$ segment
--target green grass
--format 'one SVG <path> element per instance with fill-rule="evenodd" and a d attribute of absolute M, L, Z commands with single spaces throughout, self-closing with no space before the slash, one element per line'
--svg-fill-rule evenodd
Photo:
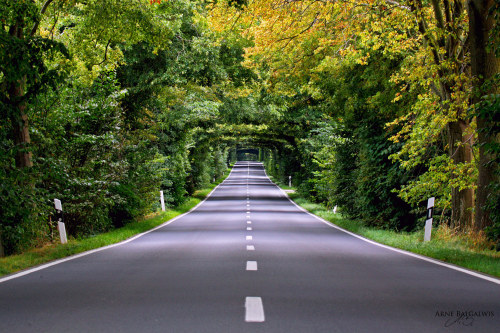
<path fill-rule="evenodd" d="M 479 248 L 474 244 L 473 240 L 463 235 L 450 235 L 446 229 L 435 229 L 430 242 L 423 242 L 423 230 L 410 233 L 377 229 L 373 227 L 369 227 L 360 222 L 343 218 L 340 214 L 334 214 L 331 210 L 327 210 L 323 205 L 312 203 L 307 200 L 298 193 L 293 193 L 288 195 L 299 205 L 314 214 L 342 228 L 367 238 L 383 244 L 436 259 L 473 270 L 495 276 L 500 278 L 500 252 L 492 250 Z"/>
<path fill-rule="evenodd" d="M 187 201 L 175 208 L 169 209 L 164 212 L 157 212 L 141 219 L 127 224 L 123 227 L 93 237 L 82 239 L 70 239 L 67 244 L 49 244 L 42 248 L 32 249 L 21 254 L 0 258 L 0 276 L 10 274 L 35 266 L 101 247 L 111 245 L 123 241 L 136 235 L 154 228 L 177 216 L 187 212 L 199 203 L 221 182 L 226 178 L 229 173 L 229 169 L 225 175 L 215 183 L 206 188 L 197 191 Z"/>

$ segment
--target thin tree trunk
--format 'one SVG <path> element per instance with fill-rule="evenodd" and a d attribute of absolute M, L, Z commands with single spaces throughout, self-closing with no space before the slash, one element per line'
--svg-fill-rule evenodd
<path fill-rule="evenodd" d="M 476 103 L 480 101 L 482 95 L 498 93 L 498 87 L 486 88 L 482 85 L 498 73 L 500 62 L 492 50 L 487 49 L 490 33 L 494 24 L 494 17 L 488 13 L 489 9 L 495 4 L 495 0 L 468 0 L 469 32 L 471 55 L 471 66 L 472 74 L 477 80 L 475 86 L 475 94 L 472 101 Z M 499 143 L 499 134 L 490 135 L 485 131 L 492 126 L 487 119 L 481 117 L 477 117 L 477 124 L 479 151 L 479 163 L 478 168 L 479 174 L 478 178 L 477 195 L 475 207 L 475 218 L 474 229 L 479 232 L 486 227 L 492 225 L 492 221 L 487 210 L 485 209 L 490 191 L 489 185 L 499 181 L 496 171 L 499 166 L 493 162 L 493 156 L 485 149 L 484 144 Z"/>

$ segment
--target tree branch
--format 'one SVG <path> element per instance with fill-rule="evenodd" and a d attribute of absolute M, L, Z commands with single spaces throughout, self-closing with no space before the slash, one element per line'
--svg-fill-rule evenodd
<path fill-rule="evenodd" d="M 285 40 L 289 40 L 290 41 L 294 39 L 307 31 L 314 26 L 314 25 L 317 21 L 318 17 L 320 13 L 318 11 L 315 16 L 313 20 L 305 29 L 293 36 L 280 38 L 281 39 L 276 40 L 276 42 L 280 42 Z"/>
<path fill-rule="evenodd" d="M 384 0 L 388 3 L 392 5 L 394 5 L 399 8 L 409 11 L 411 11 L 411 7 L 404 5 L 403 5 L 396 1 L 392 0 Z"/>
<path fill-rule="evenodd" d="M 105 49 L 105 52 L 103 61 L 96 65 L 100 65 L 107 61 L 107 54 L 109 46 L 111 42 L 111 39 L 109 39 Z"/>
<path fill-rule="evenodd" d="M 451 15 L 450 4 L 449 0 L 444 0 L 443 3 L 444 11 L 445 15 L 446 23 L 450 24 L 451 22 Z"/>
<path fill-rule="evenodd" d="M 49 6 L 54 0 L 47 0 L 42 7 L 40 11 L 40 15 L 42 15 L 45 13 Z M 36 21 L 31 31 L 30 36 L 34 36 L 38 28 L 40 21 Z"/>

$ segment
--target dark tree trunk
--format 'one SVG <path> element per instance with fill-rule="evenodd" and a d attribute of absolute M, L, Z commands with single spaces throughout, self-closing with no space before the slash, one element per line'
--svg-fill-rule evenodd
<path fill-rule="evenodd" d="M 17 151 L 16 156 L 16 165 L 19 169 L 32 166 L 32 158 L 29 146 L 31 142 L 30 140 L 28 118 L 26 114 L 26 102 L 24 99 L 25 93 L 26 77 L 23 78 L 11 83 L 9 89 L 9 98 L 12 104 L 13 109 L 10 117 L 12 129 L 12 137 Z M 21 19 L 20 21 L 9 29 L 9 33 L 13 38 L 24 39 L 24 24 Z"/>
<path fill-rule="evenodd" d="M 19 101 L 14 105 L 16 113 L 12 115 L 11 119 L 12 131 L 12 137 L 17 150 L 16 157 L 16 166 L 21 169 L 23 168 L 32 166 L 32 154 L 29 146 L 31 142 L 30 138 L 29 129 L 28 117 L 25 112 L 26 108 L 26 104 L 23 100 L 24 94 L 25 79 L 21 79 L 21 80 L 12 84 L 9 94 L 14 101 Z"/>
<path fill-rule="evenodd" d="M 23 76 L 22 78 L 7 84 L 6 88 L 11 109 L 8 118 L 11 124 L 11 130 L 10 137 L 14 144 L 14 148 L 16 153 L 15 158 L 15 163 L 17 168 L 20 169 L 28 168 L 33 166 L 31 149 L 30 145 L 31 141 L 30 138 L 28 117 L 26 113 L 26 102 L 25 98 L 26 80 L 26 76 Z M 10 27 L 9 32 L 11 38 L 24 39 L 24 23 L 21 18 L 16 24 Z M 5 255 L 0 232 L 0 258 Z M 31 189 L 33 184 L 26 182 L 25 185 L 27 191 Z M 18 62 L 22 64 L 22 59 Z"/>
<path fill-rule="evenodd" d="M 457 227 L 461 229 L 466 229 L 472 227 L 473 223 L 473 213 L 472 209 L 474 206 L 474 189 L 465 189 L 461 190 L 456 187 L 452 187 L 451 200 L 451 208 L 452 212 L 451 219 L 451 227 Z M 472 152 L 471 143 L 467 141 L 467 138 L 464 138 L 464 131 L 469 125 L 464 121 L 460 120 L 448 123 L 448 136 L 449 154 L 454 164 L 465 163 L 471 163 L 472 159 Z M 455 174 L 453 177 L 457 177 Z"/>
<path fill-rule="evenodd" d="M 482 95 L 498 93 L 498 88 L 493 87 L 486 90 L 482 85 L 498 73 L 499 65 L 499 60 L 495 55 L 493 50 L 487 50 L 488 41 L 494 24 L 494 17 L 488 15 L 489 9 L 495 4 L 495 0 L 468 0 L 469 29 L 469 34 L 471 54 L 471 65 L 472 75 L 477 79 L 476 84 L 475 95 L 473 101 L 475 103 L 479 102 Z M 487 202 L 490 191 L 488 185 L 500 181 L 495 173 L 498 167 L 495 163 L 491 163 L 494 157 L 484 148 L 484 144 L 498 143 L 499 139 L 499 133 L 490 135 L 484 131 L 492 126 L 485 117 L 477 116 L 477 124 L 479 151 L 479 162 L 478 169 L 479 173 L 475 209 L 475 218 L 474 229 L 479 232 L 486 227 L 492 225 L 492 221 L 487 210 L 484 208 Z"/>

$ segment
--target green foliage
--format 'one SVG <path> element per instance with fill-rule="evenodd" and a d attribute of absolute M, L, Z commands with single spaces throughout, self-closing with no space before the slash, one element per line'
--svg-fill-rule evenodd
<path fill-rule="evenodd" d="M 417 222 L 411 206 L 404 202 L 394 191 L 407 183 L 413 175 L 390 160 L 389 156 L 401 148 L 401 144 L 389 142 L 389 137 L 394 134 L 395 128 L 387 128 L 386 123 L 403 113 L 405 105 L 392 103 L 397 88 L 385 78 L 398 69 L 397 59 L 389 59 L 381 54 L 373 54 L 367 64 L 338 64 L 330 67 L 327 71 L 318 74 L 314 90 L 324 97 L 316 100 L 306 95 L 302 102 L 295 102 L 286 117 L 287 127 L 281 131 L 294 137 L 292 148 L 280 147 L 280 151 L 271 151 L 271 156 L 267 155 L 266 167 L 277 180 L 286 183 L 288 175 L 293 175 L 294 183 L 302 194 L 316 201 L 325 203 L 329 207 L 338 206 L 346 216 L 362 220 L 371 225 L 397 230 L 410 230 L 416 227 Z"/>
<path fill-rule="evenodd" d="M 41 249 L 32 249 L 21 254 L 11 256 L 4 258 L 0 258 L 0 276 L 17 272 L 17 271 L 58 259 L 62 258 L 101 247 L 111 245 L 125 240 L 140 233 L 145 232 L 160 225 L 173 218 L 187 212 L 203 200 L 217 184 L 212 184 L 207 188 L 202 189 L 194 193 L 196 194 L 181 205 L 169 209 L 165 212 L 159 212 L 146 217 L 142 219 L 136 219 L 124 226 L 108 232 L 88 238 L 82 239 L 70 239 L 67 244 L 52 244 Z M 229 173 L 226 173 L 219 181 L 223 180 Z"/>
<path fill-rule="evenodd" d="M 490 157 L 489 167 L 495 170 L 494 176 L 500 180 L 500 143 L 498 138 L 500 131 L 500 95 L 485 95 L 480 102 L 476 106 L 475 115 L 488 121 L 492 126 L 483 130 L 485 135 L 490 140 L 482 146 Z M 500 184 L 497 182 L 492 182 L 489 186 L 490 190 L 490 194 L 487 200 L 486 209 L 493 223 L 485 230 L 488 237 L 496 243 L 497 250 L 500 250 Z M 497 85 L 500 80 L 498 75 L 494 81 Z"/>
<path fill-rule="evenodd" d="M 204 9 L 198 2 L 180 0 L 165 2 L 158 6 L 149 6 L 140 0 L 127 2 L 110 0 L 104 4 L 98 1 L 57 3 L 50 6 L 44 17 L 39 17 L 40 10 L 34 2 L 0 2 L 3 28 L 0 32 L 0 85 L 2 113 L 18 116 L 9 99 L 7 85 L 25 77 L 24 93 L 31 132 L 34 167 L 23 170 L 15 168 L 14 158 L 17 152 L 10 135 L 11 119 L 2 117 L 0 129 L 1 139 L 0 163 L 2 167 L 0 230 L 3 246 L 8 254 L 55 239 L 55 226 L 51 219 L 54 197 L 62 200 L 67 230 L 71 237 L 84 237 L 122 226 L 140 216 L 159 208 L 157 201 L 159 191 L 163 189 L 168 206 L 175 206 L 185 201 L 188 194 L 220 177 L 226 169 L 227 152 L 224 143 L 213 143 L 213 134 L 203 133 L 219 119 L 221 102 L 216 96 L 217 85 L 226 84 L 229 77 L 242 84 L 249 71 L 234 62 L 242 59 L 242 45 L 226 43 L 223 48 L 210 36 L 200 13 Z M 25 25 L 40 23 L 40 30 L 32 37 L 22 40 L 10 37 L 7 27 L 17 23 L 16 15 L 23 18 Z M 16 8 L 18 4 L 29 4 L 28 8 Z M 66 49 L 74 56 L 70 61 Z M 67 74 L 64 81 L 59 73 Z"/>
<path fill-rule="evenodd" d="M 162 190 L 168 206 L 177 206 L 198 189 L 221 177 L 228 163 L 240 158 L 257 158 L 257 154 L 242 154 L 244 148 L 257 148 L 269 174 L 286 185 L 290 176 L 301 194 L 330 208 L 337 205 L 344 215 L 384 229 L 411 230 L 421 225 L 427 197 L 436 196 L 440 215 L 448 218 L 452 189 L 472 189 L 478 174 L 474 163 L 452 163 L 446 137 L 447 125 L 458 118 L 469 127 L 472 142 L 475 137 L 472 111 L 466 114 L 472 82 L 465 73 L 467 55 L 453 60 L 423 44 L 413 15 L 397 6 L 390 9 L 377 3 L 365 10 L 353 2 L 287 2 L 270 12 L 267 1 L 166 1 L 122 0 L 55 1 L 42 11 L 43 1 L 0 1 L 0 108 L 4 117 L 0 117 L 0 236 L 8 254 L 54 240 L 53 198 L 62 199 L 68 231 L 72 237 L 84 237 L 122 226 L 140 216 L 159 209 L 158 192 Z M 490 96 L 477 106 L 474 116 L 493 125 L 498 117 L 498 96 Z M 498 185 L 492 183 L 488 209 L 495 223 L 487 231 L 494 240 L 500 234 Z M 32 144 L 17 144 L 13 129 L 22 122 L 24 109 L 27 113 Z M 18 152 L 33 152 L 34 167 L 20 169 L 15 165 Z M 461 39 L 429 22 L 428 37 Z M 491 140 L 484 147 L 498 171 L 498 140 Z M 272 28 L 266 26 L 244 11 L 249 8 L 264 20 L 278 14 Z M 498 126 L 489 126 L 490 138 L 498 133 Z M 462 35 L 464 20 L 458 20 L 456 29 Z M 433 55 L 444 61 L 438 65 L 429 60 Z M 360 19 L 346 27 L 351 14 Z M 286 11 L 304 5 L 303 11 Z M 314 23 L 304 30 L 304 21 Z"/>

